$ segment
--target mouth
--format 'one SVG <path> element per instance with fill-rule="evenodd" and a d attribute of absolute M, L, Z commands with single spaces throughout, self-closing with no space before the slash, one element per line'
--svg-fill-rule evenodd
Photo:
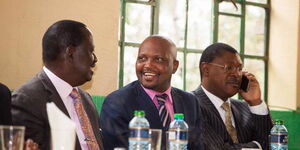
<path fill-rule="evenodd" d="M 227 81 L 227 84 L 233 86 L 231 87 L 238 88 L 238 90 L 240 86 L 240 82 L 237 80 L 231 80 Z"/>
<path fill-rule="evenodd" d="M 158 75 L 158 74 L 152 71 L 143 71 L 142 74 L 143 78 L 147 81 L 150 81 L 155 79 Z"/>

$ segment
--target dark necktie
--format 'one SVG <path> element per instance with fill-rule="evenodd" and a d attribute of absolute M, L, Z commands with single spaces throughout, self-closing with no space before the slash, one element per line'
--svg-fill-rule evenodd
<path fill-rule="evenodd" d="M 156 95 L 157 100 L 159 105 L 158 109 L 160 118 L 163 126 L 164 128 L 168 129 L 169 125 L 171 121 L 171 119 L 168 111 L 167 110 L 165 103 L 166 102 L 167 94 L 163 94 L 161 95 Z"/>
<path fill-rule="evenodd" d="M 90 150 L 98 150 L 100 149 L 96 140 L 91 124 L 89 119 L 85 111 L 83 106 L 81 97 L 77 90 L 75 89 L 74 88 L 70 94 L 70 96 L 73 100 L 74 107 L 78 117 L 81 127 L 82 130 L 84 134 L 85 138 L 85 140 L 89 149 Z"/>
<path fill-rule="evenodd" d="M 228 102 L 224 102 L 221 107 L 225 110 L 225 125 L 227 130 L 233 141 L 233 143 L 238 143 L 237 134 L 236 130 L 233 126 L 231 118 L 232 118 L 231 115 L 231 109 Z"/>

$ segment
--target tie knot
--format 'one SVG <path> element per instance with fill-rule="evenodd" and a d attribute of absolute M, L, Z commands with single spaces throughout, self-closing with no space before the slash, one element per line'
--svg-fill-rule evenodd
<path fill-rule="evenodd" d="M 156 97 L 158 101 L 159 105 L 163 105 L 166 101 L 166 99 L 168 95 L 167 94 L 164 94 L 160 95 L 156 95 Z"/>
<path fill-rule="evenodd" d="M 73 89 L 71 93 L 70 92 L 70 97 L 74 99 L 80 99 L 80 95 L 78 91 L 74 88 Z"/>
<path fill-rule="evenodd" d="M 229 111 L 230 109 L 229 103 L 228 102 L 224 102 L 221 107 L 226 111 Z"/>

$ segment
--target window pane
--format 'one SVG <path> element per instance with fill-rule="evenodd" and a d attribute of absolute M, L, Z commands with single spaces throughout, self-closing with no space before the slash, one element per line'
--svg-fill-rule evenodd
<path fill-rule="evenodd" d="M 244 64 L 245 71 L 249 71 L 247 72 L 254 74 L 258 81 L 260 85 L 262 94 L 262 98 L 264 99 L 264 89 L 265 79 L 264 81 L 265 73 L 265 64 L 263 60 L 251 59 L 245 59 Z"/>
<path fill-rule="evenodd" d="M 135 64 L 138 52 L 138 48 L 136 47 L 125 47 L 124 50 L 124 84 L 122 85 L 126 85 L 131 82 L 137 80 L 135 69 Z"/>
<path fill-rule="evenodd" d="M 187 55 L 187 65 L 186 72 L 187 70 L 186 79 L 186 91 L 192 91 L 196 89 L 200 84 L 200 78 L 199 63 L 201 55 L 202 54 L 196 53 L 190 53 L 188 54 Z"/>
<path fill-rule="evenodd" d="M 175 0 L 177 1 L 171 0 L 161 0 L 160 3 L 160 7 L 159 26 L 159 34 L 163 35 L 171 39 L 177 46 L 178 47 L 183 47 L 184 45 L 185 20 L 187 18 L 185 17 L 186 1 L 184 0 Z"/>
<path fill-rule="evenodd" d="M 237 10 L 236 8 L 232 2 L 228 2 L 224 1 L 220 3 L 219 4 L 219 11 L 222 12 L 234 14 L 241 14 L 241 5 L 237 3 L 236 4 L 238 8 Z"/>
<path fill-rule="evenodd" d="M 141 43 L 146 37 L 150 35 L 150 22 L 151 18 L 150 14 L 151 10 L 151 7 L 146 5 L 141 4 L 137 4 L 127 3 L 126 6 L 126 12 L 125 31 L 125 40 L 126 42 L 130 42 Z"/>
<path fill-rule="evenodd" d="M 247 6 L 246 9 L 246 20 L 245 43 L 245 54 L 253 55 L 257 55 L 264 56 L 265 36 L 265 12 L 264 8 L 257 7 L 253 6 Z"/>
<path fill-rule="evenodd" d="M 179 66 L 175 74 L 172 75 L 171 85 L 177 88 L 182 89 L 183 89 L 183 61 L 184 63 L 183 58 L 183 53 L 181 52 L 177 52 L 177 59 L 179 62 Z"/>
<path fill-rule="evenodd" d="M 238 51 L 240 51 L 240 18 L 236 17 L 226 16 L 220 15 L 219 18 L 219 32 L 218 36 L 219 40 L 217 41 L 222 42 L 228 44 L 232 46 Z"/>
<path fill-rule="evenodd" d="M 187 46 L 188 48 L 199 49 L 204 49 L 211 43 L 212 35 L 211 29 L 212 13 L 212 0 L 190 0 L 189 3 L 189 11 L 187 40 Z"/>
<path fill-rule="evenodd" d="M 267 0 L 247 0 L 247 2 L 253 2 L 260 3 L 267 4 Z"/>

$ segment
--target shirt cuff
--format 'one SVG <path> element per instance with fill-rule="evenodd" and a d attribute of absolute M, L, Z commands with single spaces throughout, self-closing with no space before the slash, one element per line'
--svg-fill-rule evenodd
<path fill-rule="evenodd" d="M 249 106 L 250 110 L 253 114 L 260 115 L 267 115 L 269 113 L 268 110 L 266 103 L 264 101 L 260 104 L 255 106 Z"/>
<path fill-rule="evenodd" d="M 262 147 L 259 142 L 255 141 L 251 141 L 254 143 L 258 146 L 259 150 L 263 150 Z"/>

